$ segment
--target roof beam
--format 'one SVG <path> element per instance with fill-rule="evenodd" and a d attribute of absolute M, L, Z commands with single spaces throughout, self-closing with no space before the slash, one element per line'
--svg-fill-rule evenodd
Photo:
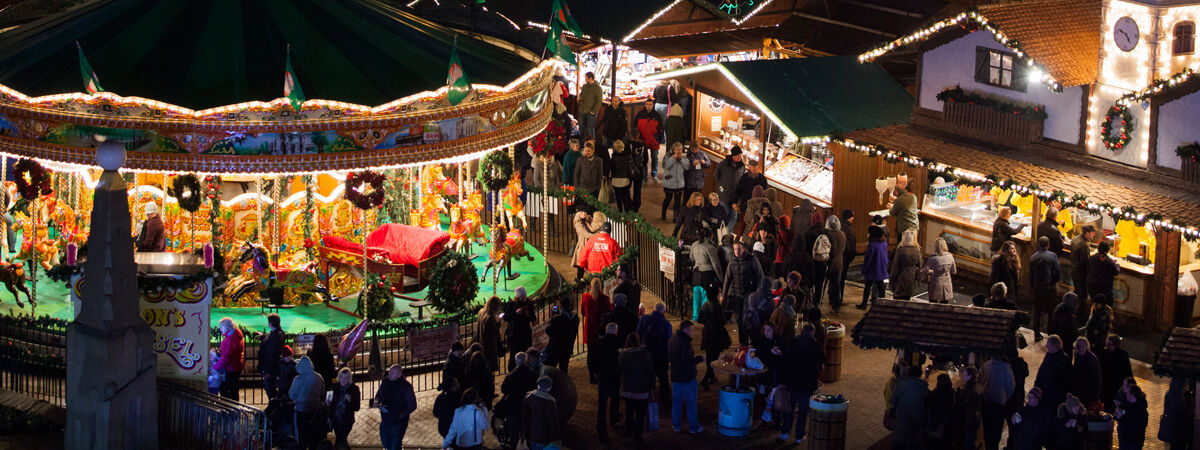
<path fill-rule="evenodd" d="M 904 16 L 923 19 L 925 16 L 919 13 L 912 12 L 899 9 L 852 0 L 837 0 L 839 2 L 862 7 Z"/>
<path fill-rule="evenodd" d="M 791 12 L 794 16 L 847 28 L 878 35 L 889 38 L 896 38 L 897 35 L 879 30 L 833 19 L 828 18 L 796 11 Z"/>

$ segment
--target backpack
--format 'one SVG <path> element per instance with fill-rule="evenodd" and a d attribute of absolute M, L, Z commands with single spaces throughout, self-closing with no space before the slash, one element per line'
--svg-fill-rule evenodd
<path fill-rule="evenodd" d="M 758 307 L 750 301 L 750 297 L 747 297 L 745 306 L 743 312 L 742 324 L 745 329 L 750 330 L 758 330 L 762 327 L 762 323 Z"/>
<path fill-rule="evenodd" d="M 830 260 L 831 244 L 829 237 L 825 234 L 821 234 L 815 241 L 813 251 L 813 257 L 815 261 L 824 262 Z"/>

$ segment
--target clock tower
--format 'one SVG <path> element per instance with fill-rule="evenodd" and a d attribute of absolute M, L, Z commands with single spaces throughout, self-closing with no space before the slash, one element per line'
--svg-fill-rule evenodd
<path fill-rule="evenodd" d="M 1195 22 L 1200 19 L 1200 0 L 1104 0 L 1101 27 L 1098 79 L 1090 94 L 1086 146 L 1090 154 L 1107 159 L 1140 167 L 1146 167 L 1149 155 L 1150 114 L 1142 104 L 1127 105 L 1128 116 L 1115 106 L 1120 96 L 1147 87 L 1154 79 L 1163 79 L 1188 67 L 1196 67 L 1195 51 Z M 1128 138 L 1124 145 L 1114 145 L 1116 138 L 1125 131 Z M 1102 130 L 1108 130 L 1113 139 L 1105 140 Z M 1125 123 L 1124 117 L 1130 117 L 1129 124 Z"/>

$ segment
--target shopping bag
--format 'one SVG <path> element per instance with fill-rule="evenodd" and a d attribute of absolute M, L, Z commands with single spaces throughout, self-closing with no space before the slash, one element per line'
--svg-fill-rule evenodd
<path fill-rule="evenodd" d="M 658 402 L 650 402 L 648 405 L 647 417 L 648 421 L 647 428 L 648 431 L 654 431 L 659 429 L 659 406 Z"/>

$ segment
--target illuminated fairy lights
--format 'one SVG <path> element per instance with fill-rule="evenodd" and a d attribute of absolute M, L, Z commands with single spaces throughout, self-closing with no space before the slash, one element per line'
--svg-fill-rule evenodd
<path fill-rule="evenodd" d="M 781 129 L 785 132 L 786 137 L 792 139 L 797 139 L 797 135 L 745 86 L 726 68 L 718 62 L 674 70 L 655 73 L 643 77 L 644 80 L 649 81 L 678 77 L 698 73 L 717 70 L 728 80 L 745 96 L 750 100 L 752 104 Z"/>
<path fill-rule="evenodd" d="M 1196 75 L 1195 66 L 1185 69 L 1165 79 L 1155 81 L 1145 88 L 1141 90 L 1128 93 L 1118 99 L 1117 103 L 1124 105 L 1128 105 L 1138 103 L 1166 90 L 1188 81 Z"/>
<path fill-rule="evenodd" d="M 926 28 L 898 38 L 879 47 L 859 55 L 858 60 L 862 62 L 872 61 L 876 58 L 897 48 L 925 40 L 948 27 L 972 23 L 991 33 L 996 41 L 1013 51 L 1019 60 L 1023 60 L 1031 69 L 1030 74 L 1055 92 L 1062 92 L 1062 85 L 1053 78 L 1045 67 L 1035 62 L 1029 54 L 1024 51 L 1016 40 L 1008 37 L 978 11 L 972 10 L 938 22 Z"/>
<path fill-rule="evenodd" d="M 173 119 L 203 119 L 251 109 L 276 110 L 284 107 L 291 108 L 289 99 L 279 98 L 266 102 L 252 101 L 212 108 L 199 111 L 159 101 L 132 96 L 124 97 L 111 92 L 103 91 L 95 94 L 75 93 L 54 94 L 36 97 L 30 97 L 14 89 L 0 84 L 0 103 L 5 103 L 4 96 L 33 107 L 50 107 L 56 103 L 85 101 L 95 99 L 101 99 L 120 104 L 140 105 L 152 109 L 170 112 L 174 117 L 164 118 L 164 122 Z M 312 99 L 304 101 L 302 108 L 311 107 L 331 109 L 367 114 L 384 114 L 403 104 L 440 98 L 444 96 L 449 87 L 443 86 L 433 91 L 426 91 L 411 95 L 374 107 L 331 100 Z M 507 94 L 522 88 L 526 88 L 525 83 L 536 76 L 555 73 L 562 62 L 552 59 L 547 59 L 532 69 L 503 87 L 486 84 L 471 84 L 475 90 L 501 94 Z M 358 119 L 356 116 L 347 119 Z"/>
<path fill-rule="evenodd" d="M 670 5 L 660 10 L 643 22 L 631 32 L 629 34 L 622 38 L 621 42 L 624 43 L 631 40 L 644 29 L 659 18 L 668 11 L 684 0 L 674 0 Z"/>
<path fill-rule="evenodd" d="M 736 25 L 740 25 L 751 18 L 767 6 L 773 2 L 773 0 L 766 0 L 758 4 L 760 5 L 740 19 L 730 19 Z"/>
<path fill-rule="evenodd" d="M 1118 220 L 1130 220 L 1139 225 L 1147 225 L 1180 233 L 1189 240 L 1200 240 L 1200 229 L 1165 218 L 1156 213 L 1141 213 L 1129 206 L 1120 207 L 1105 203 L 1097 203 L 1080 194 L 1072 194 L 1059 190 L 1047 191 L 1034 184 L 1023 185 L 1010 179 L 1002 179 L 996 174 L 985 175 L 947 165 L 928 158 L 923 158 L 873 145 L 858 143 L 850 139 L 840 139 L 827 136 L 811 136 L 799 139 L 802 144 L 821 145 L 836 143 L 849 150 L 873 157 L 883 157 L 886 161 L 901 162 L 911 167 L 923 168 L 940 175 L 948 175 L 977 184 L 990 184 L 1001 188 L 1010 189 L 1022 195 L 1034 195 L 1045 201 L 1057 199 L 1065 206 L 1070 206 L 1108 215 Z"/>
<path fill-rule="evenodd" d="M 585 34 L 577 35 L 567 29 L 563 29 L 562 32 L 570 36 L 585 40 L 593 40 L 592 36 Z M 540 23 L 532 21 L 527 21 L 527 25 L 532 27 L 537 28 L 544 30 L 548 30 L 551 28 L 546 24 Z M 598 40 L 605 44 L 612 44 L 612 41 L 611 41 L 602 37 Z"/>

